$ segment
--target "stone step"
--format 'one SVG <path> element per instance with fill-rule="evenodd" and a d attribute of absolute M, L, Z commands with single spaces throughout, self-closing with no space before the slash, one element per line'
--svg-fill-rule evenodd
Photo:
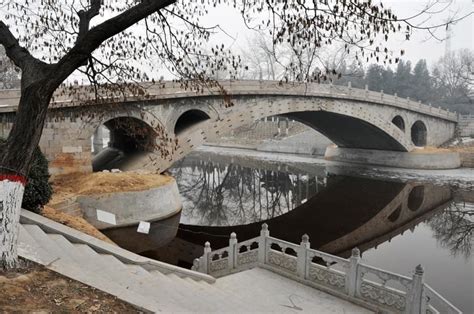
<path fill-rule="evenodd" d="M 49 263 L 40 263 L 48 268 L 72 279 L 106 292 L 126 301 L 140 309 L 154 312 L 158 311 L 173 310 L 164 305 L 158 305 L 154 300 L 143 296 L 135 291 L 123 287 L 103 276 L 101 273 L 89 271 L 88 265 L 79 265 L 71 261 L 73 259 L 66 256 L 70 251 L 68 250 L 64 251 L 61 247 L 56 244 L 54 240 L 45 233 L 36 225 L 23 225 L 23 232 L 30 234 L 30 239 L 34 239 L 37 245 L 36 247 L 38 251 L 42 251 L 42 255 L 55 257 L 53 261 Z M 26 253 L 21 257 L 31 259 L 31 256 Z M 27 239 L 24 235 L 23 240 Z"/>
<path fill-rule="evenodd" d="M 234 309 L 239 309 L 242 311 L 250 312 L 254 310 L 247 305 L 244 301 L 239 298 L 238 294 L 232 293 L 226 293 L 226 291 L 217 288 L 213 285 L 205 282 L 204 281 L 198 282 L 189 277 L 185 278 L 182 278 L 173 273 L 165 275 L 169 278 L 173 280 L 173 282 L 178 282 L 194 292 L 195 296 L 199 298 L 203 302 L 208 303 L 202 308 L 210 310 L 210 306 L 215 304 L 219 307 L 214 310 L 219 311 L 225 311 L 225 308 Z"/>
<path fill-rule="evenodd" d="M 43 265 L 47 265 L 54 261 L 57 257 L 57 256 L 50 254 L 41 247 L 25 228 L 24 225 L 20 225 L 20 230 L 18 242 L 19 242 L 18 247 L 18 252 L 20 256 L 29 256 L 29 259 L 39 264 Z"/>
<path fill-rule="evenodd" d="M 51 254 L 58 259 L 72 261 L 72 259 L 66 254 L 64 250 L 55 243 L 54 240 L 49 237 L 39 226 L 35 225 L 24 225 L 24 229 L 33 237 L 40 246 Z"/>
<path fill-rule="evenodd" d="M 139 265 L 129 264 L 124 263 L 116 258 L 109 255 L 99 253 L 88 246 L 83 244 L 73 244 L 88 260 L 93 261 L 93 265 L 92 269 L 96 268 L 96 271 L 100 271 L 107 278 L 116 282 L 130 290 L 136 291 L 145 296 L 154 297 L 157 302 L 162 303 L 171 301 L 180 303 L 184 293 L 182 287 L 178 285 L 176 290 L 171 294 L 169 290 L 170 283 L 167 277 L 163 275 L 158 279 Z M 109 263 L 113 260 L 113 266 Z M 188 293 L 185 297 L 189 297 Z"/>
<path fill-rule="evenodd" d="M 232 293 L 228 293 L 227 291 L 219 289 L 212 284 L 210 284 L 204 281 L 196 281 L 188 277 L 189 278 L 183 278 L 184 282 L 185 281 L 196 289 L 205 291 L 211 295 L 215 302 L 219 301 L 233 308 L 237 308 L 243 310 L 247 312 L 251 312 L 254 310 L 245 301 L 240 298 L 239 294 Z"/>
<path fill-rule="evenodd" d="M 73 244 L 75 248 L 86 260 L 81 259 L 79 262 L 83 265 L 88 265 L 92 271 L 99 272 L 109 280 L 113 281 L 129 290 L 135 291 L 144 296 L 155 297 L 158 295 L 161 296 L 155 299 L 158 301 L 163 301 L 163 297 L 165 296 L 171 300 L 180 301 L 177 297 L 169 294 L 166 290 L 166 285 L 164 280 L 158 280 L 147 271 L 138 265 L 129 265 L 123 263 L 117 259 L 114 264 L 110 264 L 110 258 L 104 258 L 105 255 L 98 253 L 88 246 L 84 244 Z"/>
<path fill-rule="evenodd" d="M 172 272 L 166 275 L 158 271 L 149 272 L 138 265 L 124 263 L 114 257 L 107 254 L 100 254 L 87 245 L 79 243 L 72 243 L 62 235 L 45 233 L 38 225 L 24 225 L 23 239 L 30 237 L 27 241 L 31 242 L 35 238 L 43 250 L 58 258 L 52 266 L 74 279 L 84 277 L 85 283 L 103 287 L 106 291 L 114 291 L 123 294 L 125 290 L 139 295 L 145 300 L 153 299 L 157 304 L 147 304 L 147 306 L 164 307 L 178 304 L 183 311 L 194 312 L 224 312 L 231 309 L 249 312 L 254 309 L 232 293 L 221 290 L 203 281 L 199 282 L 189 278 L 182 278 Z"/>
<path fill-rule="evenodd" d="M 185 306 L 193 311 L 201 310 L 202 311 L 215 311 L 211 310 L 216 306 L 213 304 L 209 304 L 210 300 L 204 297 L 198 290 L 193 287 L 190 287 L 186 285 L 182 278 L 172 273 L 165 275 L 160 272 L 155 270 L 150 272 L 152 274 L 157 278 L 159 278 L 165 282 L 166 282 L 166 287 L 169 289 L 179 293 L 181 295 L 180 304 Z"/>

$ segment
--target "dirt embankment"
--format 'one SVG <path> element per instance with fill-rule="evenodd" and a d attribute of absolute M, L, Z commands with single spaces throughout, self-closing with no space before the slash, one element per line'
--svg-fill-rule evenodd
<path fill-rule="evenodd" d="M 62 201 L 82 195 L 89 195 L 110 193 L 132 191 L 140 191 L 161 186 L 171 182 L 173 178 L 166 175 L 130 172 L 111 173 L 107 172 L 87 173 L 89 174 L 78 173 L 53 176 L 52 183 L 54 191 L 50 204 L 56 204 Z"/>
<path fill-rule="evenodd" d="M 429 146 L 421 148 L 416 148 L 413 152 L 415 153 L 426 154 L 444 152 L 451 152 L 470 153 L 474 153 L 474 145 L 472 146 L 454 146 L 445 148 L 441 148 L 433 147 Z"/>
<path fill-rule="evenodd" d="M 84 219 L 80 217 L 72 216 L 65 213 L 59 211 L 51 207 L 45 206 L 41 212 L 41 215 L 52 220 L 62 224 L 96 238 L 103 241 L 107 242 L 111 244 L 115 244 L 115 243 Z"/>
<path fill-rule="evenodd" d="M 71 215 L 60 210 L 62 206 L 70 200 L 73 204 L 77 196 L 84 195 L 102 194 L 129 191 L 140 191 L 161 186 L 167 184 L 174 179 L 168 175 L 151 174 L 135 172 L 122 172 L 118 173 L 102 172 L 85 174 L 79 173 L 53 176 L 52 180 L 52 184 L 54 192 L 52 198 L 47 206 L 45 206 L 41 213 L 43 216 L 99 239 L 110 243 L 114 243 L 96 228 L 80 216 Z"/>
<path fill-rule="evenodd" d="M 0 313 L 89 313 L 93 312 L 102 313 L 140 313 L 134 307 L 108 294 L 62 276 L 39 265 L 30 262 L 27 268 L 6 274 L 0 272 Z"/>

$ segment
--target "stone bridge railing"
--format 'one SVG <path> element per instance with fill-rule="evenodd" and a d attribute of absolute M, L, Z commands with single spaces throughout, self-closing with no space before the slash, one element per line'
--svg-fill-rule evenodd
<path fill-rule="evenodd" d="M 308 96 L 355 100 L 369 102 L 391 106 L 417 112 L 455 122 L 458 122 L 458 114 L 450 111 L 413 101 L 408 98 L 403 98 L 381 92 L 375 92 L 364 89 L 352 88 L 350 84 L 346 86 L 312 83 L 281 83 L 277 81 L 252 81 L 248 80 L 232 81 L 227 80 L 218 82 L 228 95 L 262 95 L 285 96 Z M 183 88 L 179 82 L 169 82 L 153 83 L 142 82 L 145 93 L 131 94 L 125 97 L 121 94 L 114 95 L 110 92 L 108 98 L 101 98 L 101 103 L 119 103 L 139 101 L 147 101 L 157 99 L 170 99 L 218 95 L 223 94 L 219 88 L 211 88 L 198 92 Z M 94 98 L 93 89 L 87 86 L 80 86 L 70 89 L 58 90 L 55 94 L 54 101 L 51 107 L 72 107 L 84 104 L 84 100 L 90 100 Z M 5 90 L 0 92 L 0 112 L 15 111 L 20 97 L 19 90 Z"/>
<path fill-rule="evenodd" d="M 267 225 L 264 223 L 259 237 L 238 243 L 235 232 L 231 234 L 228 247 L 212 251 L 209 242 L 205 244 L 203 256 L 194 261 L 193 270 L 219 277 L 259 266 L 276 272 L 282 275 L 337 296 L 366 306 L 375 310 L 409 313 L 462 313 L 458 309 L 424 282 L 423 275 L 423 268 L 418 265 L 412 278 L 376 268 L 362 263 L 358 249 L 354 249 L 350 258 L 346 259 L 319 251 L 311 249 L 308 236 L 304 234 L 300 245 L 287 242 L 270 236 Z"/>

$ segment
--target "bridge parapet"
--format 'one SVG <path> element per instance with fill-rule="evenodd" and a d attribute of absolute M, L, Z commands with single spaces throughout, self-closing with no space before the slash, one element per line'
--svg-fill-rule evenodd
<path fill-rule="evenodd" d="M 224 90 L 227 95 L 262 95 L 285 96 L 307 96 L 350 100 L 363 101 L 400 108 L 455 122 L 459 122 L 457 113 L 417 102 L 407 98 L 403 98 L 381 92 L 374 92 L 367 89 L 357 89 L 350 86 L 342 86 L 329 84 L 307 83 L 282 83 L 278 81 L 254 81 L 250 80 L 232 81 L 219 81 L 222 88 L 212 87 L 199 91 L 184 88 L 180 82 L 167 81 L 154 83 L 150 82 L 142 82 L 143 93 L 131 94 L 124 96 L 121 92 L 117 92 L 97 101 L 92 101 L 94 95 L 90 86 L 82 86 L 57 90 L 51 108 L 75 107 L 86 104 L 92 105 L 99 104 L 108 104 L 169 99 L 216 96 L 222 95 Z M 0 112 L 14 112 L 19 103 L 20 90 L 1 90 L 0 95 Z"/>

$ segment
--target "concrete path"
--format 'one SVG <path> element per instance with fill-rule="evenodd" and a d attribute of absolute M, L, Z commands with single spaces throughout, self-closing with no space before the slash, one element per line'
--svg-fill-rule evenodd
<path fill-rule="evenodd" d="M 42 265 L 65 276 L 106 292 L 147 312 L 184 313 L 263 313 L 267 312 L 288 313 L 304 312 L 309 313 L 369 313 L 367 310 L 263 269 L 255 269 L 221 278 L 217 280 L 213 277 L 142 257 L 27 211 L 22 211 L 19 244 L 19 255 Z"/>
<path fill-rule="evenodd" d="M 254 307 L 255 311 L 260 312 L 287 313 L 372 313 L 371 311 L 323 292 L 307 286 L 285 277 L 279 275 L 271 271 L 259 268 L 256 268 L 219 278 L 214 285 L 218 289 L 238 295 L 241 300 Z"/>

